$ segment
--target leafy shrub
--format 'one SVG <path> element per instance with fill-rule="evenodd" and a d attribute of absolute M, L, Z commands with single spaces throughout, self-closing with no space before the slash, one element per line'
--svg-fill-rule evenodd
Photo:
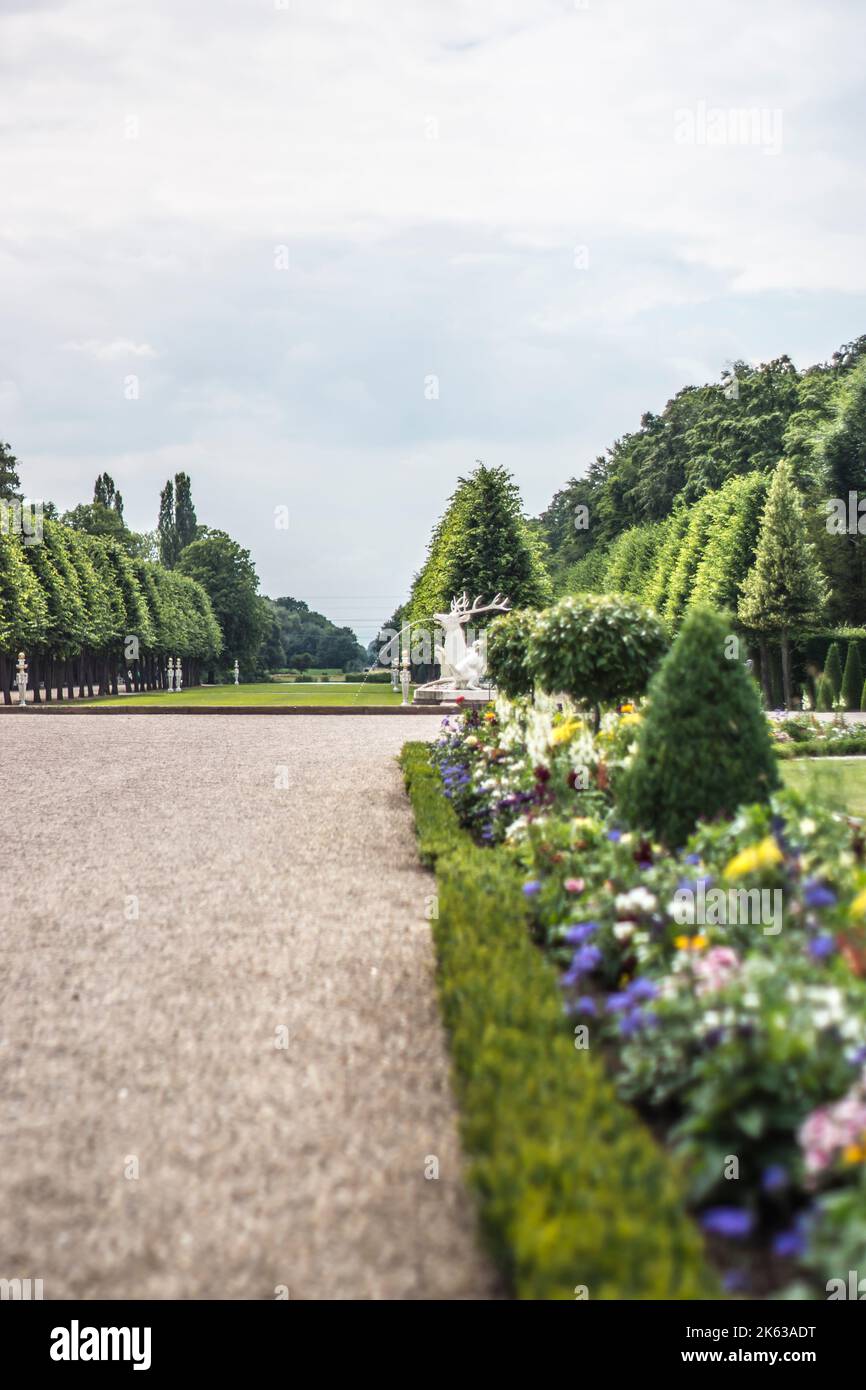
<path fill-rule="evenodd" d="M 527 664 L 536 682 L 549 693 L 563 692 L 594 707 L 597 721 L 600 703 L 641 694 L 667 647 L 666 631 L 655 613 L 635 600 L 621 595 L 580 595 L 568 597 L 538 614 L 530 635 Z"/>
<path fill-rule="evenodd" d="M 842 699 L 847 710 L 855 711 L 861 709 L 861 698 L 863 683 L 863 675 L 858 645 L 853 641 L 848 644 L 847 655 L 841 689 Z"/>
<path fill-rule="evenodd" d="M 486 1238 L 520 1299 L 574 1299 L 575 1284 L 585 1285 L 593 1299 L 697 1299 L 715 1296 L 715 1283 L 704 1263 L 700 1236 L 683 1211 L 683 1179 L 678 1166 L 659 1149 L 632 1111 L 618 1101 L 600 1055 L 576 1048 L 564 1025 L 554 970 L 529 937 L 517 871 L 504 850 L 476 848 L 460 828 L 423 744 L 407 744 L 400 759 L 415 813 L 421 855 L 437 872 L 439 915 L 435 923 L 439 991 L 456 1073 L 463 1144 Z"/>
<path fill-rule="evenodd" d="M 489 677 L 499 690 L 512 699 L 532 693 L 533 679 L 527 663 L 529 641 L 537 615 L 534 610 L 513 610 L 493 620 L 487 634 L 487 665 Z"/>
<path fill-rule="evenodd" d="M 629 824 L 654 832 L 671 847 L 683 844 L 699 819 L 734 813 L 740 803 L 765 801 L 779 780 L 770 737 L 755 685 L 740 663 L 725 656 L 731 626 L 713 609 L 700 605 L 688 611 L 678 638 L 649 686 L 650 705 L 639 731 L 636 758 L 623 777 L 617 804 Z"/>
<path fill-rule="evenodd" d="M 345 677 L 346 682 L 361 682 L 382 684 L 389 683 L 391 679 L 390 672 L 385 671 L 366 673 L 362 671 L 360 672 L 346 672 Z"/>

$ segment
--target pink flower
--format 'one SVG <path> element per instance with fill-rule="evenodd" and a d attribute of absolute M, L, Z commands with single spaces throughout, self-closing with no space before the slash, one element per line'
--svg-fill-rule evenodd
<path fill-rule="evenodd" d="M 841 1099 L 832 1104 L 816 1108 L 801 1125 L 798 1137 L 803 1152 L 807 1172 L 814 1177 L 831 1165 L 840 1152 L 848 1146 L 861 1143 L 866 1127 L 866 1093 L 862 1077 L 860 1083 Z"/>
<path fill-rule="evenodd" d="M 585 880 L 582 878 L 569 878 L 564 881 L 564 887 L 567 892 L 579 894 L 583 892 L 585 887 Z"/>
<path fill-rule="evenodd" d="M 735 951 L 729 947 L 718 946 L 710 949 L 706 954 L 693 961 L 692 968 L 696 983 L 696 994 L 700 996 L 718 991 L 726 987 L 736 976 L 740 969 L 741 962 Z"/>

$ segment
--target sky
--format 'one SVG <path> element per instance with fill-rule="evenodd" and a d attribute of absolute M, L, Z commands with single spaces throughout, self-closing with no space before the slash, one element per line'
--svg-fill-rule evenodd
<path fill-rule="evenodd" d="M 129 525 L 153 529 L 162 483 L 179 469 L 190 472 L 199 521 L 225 529 L 252 552 L 265 594 L 297 596 L 368 640 L 405 596 L 449 495 L 478 459 L 513 470 L 528 514 L 540 513 L 559 487 L 686 384 L 718 380 L 726 362 L 789 356 L 807 366 L 866 330 L 866 187 L 862 166 L 866 8 L 859 0 L 728 0 L 723 6 L 684 0 L 137 0 L 0 0 L 0 433 L 20 460 L 22 488 L 65 509 L 91 497 L 95 475 L 107 469 L 124 495 Z"/>

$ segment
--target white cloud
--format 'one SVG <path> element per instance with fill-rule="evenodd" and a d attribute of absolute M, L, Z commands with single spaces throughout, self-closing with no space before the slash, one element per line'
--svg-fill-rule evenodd
<path fill-rule="evenodd" d="M 799 352 L 814 361 L 866 327 L 866 264 L 858 231 L 866 219 L 860 131 L 866 11 L 847 0 L 732 0 L 719 8 L 682 0 L 591 0 L 586 10 L 564 0 L 293 0 L 282 10 L 270 0 L 152 0 L 146 5 L 84 0 L 0 6 L 0 187 L 0 378 L 14 380 L 15 394 L 0 395 L 0 438 L 15 406 L 13 439 L 28 486 L 66 505 L 91 494 L 94 472 L 108 466 L 141 524 L 153 525 L 157 490 L 175 459 L 188 460 L 202 517 L 245 534 L 272 590 L 328 589 L 322 566 L 332 565 L 344 590 L 403 588 L 422 559 L 426 530 L 459 473 L 478 455 L 512 465 L 532 508 L 683 384 L 690 365 L 715 378 L 726 359 Z M 776 157 L 756 147 L 676 143 L 674 112 L 709 107 L 782 111 L 784 139 Z M 259 531 L 257 489 L 269 494 L 272 469 L 294 517 L 303 497 L 305 522 L 287 561 Z M 353 485 L 380 468 L 388 481 L 373 503 Z M 424 401 L 422 379 L 432 371 L 443 383 L 439 402 Z M 125 371 L 141 373 L 140 400 L 124 400 Z M 289 246 L 289 271 L 274 270 L 274 246 Z M 589 269 L 575 270 L 575 246 L 589 247 Z M 223 483 L 234 470 L 244 477 L 239 499 Z M 370 526 L 406 548 L 370 543 Z"/>
<path fill-rule="evenodd" d="M 91 357 L 98 361 L 115 361 L 130 357 L 154 359 L 159 355 L 148 343 L 138 344 L 128 339 L 117 339 L 106 342 L 93 339 L 66 342 L 63 346 L 65 350 Z"/>

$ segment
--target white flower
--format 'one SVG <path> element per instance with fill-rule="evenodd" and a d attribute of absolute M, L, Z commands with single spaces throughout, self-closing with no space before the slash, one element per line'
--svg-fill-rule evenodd
<path fill-rule="evenodd" d="M 816 821 L 808 817 L 801 820 L 799 824 L 799 832 L 805 836 L 811 836 L 815 834 L 817 829 Z"/>
<path fill-rule="evenodd" d="M 760 999 L 757 993 L 753 991 L 746 991 L 742 997 L 742 1004 L 744 1008 L 752 1009 L 756 1009 L 760 1007 Z"/>
<path fill-rule="evenodd" d="M 647 889 L 642 884 L 625 893 L 617 895 L 615 901 L 616 911 L 625 913 L 634 912 L 640 914 L 647 914 L 653 911 L 657 905 L 657 898 Z"/>
<path fill-rule="evenodd" d="M 614 925 L 613 932 L 617 940 L 623 942 L 630 940 L 635 931 L 636 925 L 633 921 L 621 921 Z"/>

